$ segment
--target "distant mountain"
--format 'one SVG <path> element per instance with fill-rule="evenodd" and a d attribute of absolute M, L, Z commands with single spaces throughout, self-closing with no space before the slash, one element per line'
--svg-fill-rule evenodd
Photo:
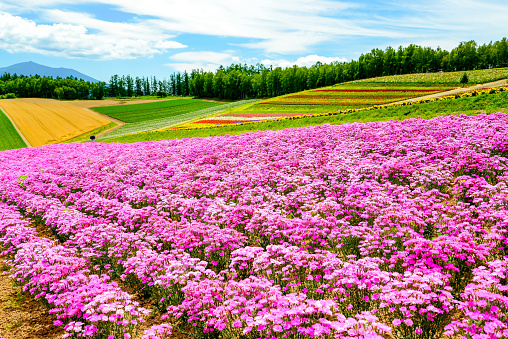
<path fill-rule="evenodd" d="M 65 78 L 72 76 L 78 79 L 82 79 L 86 81 L 95 82 L 99 81 L 75 70 L 67 68 L 54 68 L 42 65 L 30 61 L 12 65 L 7 67 L 0 68 L 0 76 L 6 73 L 29 76 L 31 75 L 50 76 L 54 78 L 58 77 Z"/>

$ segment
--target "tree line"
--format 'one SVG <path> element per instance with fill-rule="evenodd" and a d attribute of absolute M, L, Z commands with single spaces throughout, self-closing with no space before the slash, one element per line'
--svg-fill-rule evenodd
<path fill-rule="evenodd" d="M 16 97 L 32 97 L 43 98 L 66 99 L 70 100 L 75 99 L 102 99 L 105 95 L 107 84 L 104 82 L 91 82 L 73 77 L 63 78 L 56 78 L 45 76 L 29 76 L 6 73 L 0 76 L 0 95 L 13 93 Z"/>
<path fill-rule="evenodd" d="M 155 77 L 137 77 L 113 75 L 108 84 L 103 82 L 93 83 L 71 77 L 66 79 L 35 76 L 21 76 L 5 74 L 0 77 L 0 94 L 14 93 L 17 97 L 35 97 L 65 99 L 101 99 L 105 96 L 114 97 L 125 97 L 149 95 L 164 96 L 168 95 L 183 96 L 210 97 L 233 100 L 260 97 L 271 97 L 335 84 L 349 81 L 390 75 L 435 72 L 442 70 L 446 72 L 508 67 L 508 39 L 504 39 L 479 46 L 473 41 L 463 42 L 449 52 L 440 48 L 434 49 L 412 44 L 406 47 L 374 49 L 349 62 L 335 62 L 328 64 L 317 63 L 310 67 L 293 66 L 285 68 L 261 65 L 233 64 L 225 67 L 221 66 L 214 72 L 206 72 L 202 70 L 171 74 L 168 79 L 160 80 Z"/>
<path fill-rule="evenodd" d="M 372 49 L 370 53 L 361 54 L 358 60 L 353 60 L 349 62 L 335 62 L 328 64 L 317 63 L 310 67 L 301 67 L 295 66 L 284 69 L 280 67 L 271 67 L 267 68 L 259 64 L 255 66 L 239 65 L 232 65 L 226 68 L 221 67 L 214 73 L 194 69 L 190 75 L 189 88 L 189 94 L 199 97 L 215 97 L 223 99 L 242 99 L 252 97 L 272 97 L 349 81 L 375 77 L 417 73 L 437 72 L 441 70 L 447 72 L 508 67 L 508 40 L 504 37 L 502 40 L 480 46 L 474 41 L 463 42 L 449 52 L 440 48 L 435 49 L 419 46 L 412 44 L 406 47 L 401 46 L 396 50 L 391 47 L 384 49 Z M 176 90 L 171 94 L 179 94 Z"/>

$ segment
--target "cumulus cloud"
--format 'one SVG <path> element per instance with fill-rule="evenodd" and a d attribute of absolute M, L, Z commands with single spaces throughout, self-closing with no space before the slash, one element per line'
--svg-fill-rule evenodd
<path fill-rule="evenodd" d="M 242 62 L 240 58 L 232 53 L 226 52 L 198 51 L 199 52 L 183 52 L 175 54 L 168 58 L 173 62 L 167 64 L 165 65 L 171 67 L 180 72 L 187 71 L 194 69 L 201 69 L 205 71 L 215 71 L 222 65 L 227 66 L 233 63 L 237 63 Z"/>
<path fill-rule="evenodd" d="M 75 58 L 84 58 L 105 60 L 112 59 L 132 59 L 138 57 L 150 56 L 162 53 L 170 49 L 187 47 L 182 44 L 174 41 L 152 40 L 139 37 L 131 37 L 124 35 L 107 34 L 102 32 L 91 34 L 85 26 L 65 23 L 59 23 L 50 25 L 40 24 L 30 20 L 4 12 L 0 12 L 0 48 L 12 53 L 26 52 Z"/>
<path fill-rule="evenodd" d="M 232 64 L 258 64 L 259 60 L 252 58 L 245 59 L 236 55 L 235 51 L 214 52 L 210 51 L 202 51 L 198 52 L 183 52 L 172 55 L 169 59 L 173 61 L 165 65 L 181 72 L 196 69 L 202 69 L 205 71 L 215 71 L 221 66 L 228 66 Z M 334 62 L 346 62 L 348 59 L 337 57 L 331 57 L 319 56 L 315 54 L 301 57 L 294 61 L 283 59 L 272 60 L 267 58 L 259 62 L 266 67 L 272 66 L 286 68 L 295 65 L 302 67 L 304 66 L 309 67 L 319 62 L 326 64 Z"/>
<path fill-rule="evenodd" d="M 228 43 L 258 51 L 267 55 L 303 55 L 313 53 L 316 46 L 364 37 L 383 38 L 385 42 L 395 38 L 402 43 L 408 42 L 431 41 L 433 46 L 446 43 L 487 37 L 487 42 L 503 36 L 491 36 L 506 29 L 505 19 L 508 14 L 507 0 L 413 0 L 368 1 L 332 0 L 192 0 L 85 0 L 1 0 L 0 13 L 8 11 L 11 15 L 8 21 L 1 24 L 2 36 L 8 36 L 0 39 L 0 48 L 12 51 L 36 51 L 40 53 L 79 57 L 111 59 L 154 55 L 173 48 L 186 47 L 174 38 L 184 34 L 191 34 L 233 38 Z M 108 13 L 120 13 L 122 18 L 130 18 L 122 22 L 112 22 L 97 18 L 98 8 L 107 9 Z M 8 37 L 12 33 L 19 34 L 20 28 L 30 33 L 22 36 L 25 46 Z M 35 29 L 35 37 L 30 37 L 31 29 Z M 21 20 L 13 23 L 12 15 Z M 65 29 L 76 37 L 65 35 Z M 48 42 L 47 48 L 40 41 Z M 27 15 L 35 21 L 26 20 Z M 44 33 L 46 40 L 40 38 Z"/>
<path fill-rule="evenodd" d="M 238 43 L 244 47 L 261 50 L 270 53 L 300 53 L 323 41 L 346 35 L 361 36 L 376 36 L 392 34 L 388 31 L 364 27 L 361 22 L 348 17 L 349 11 L 362 6 L 351 2 L 332 0 L 259 0 L 255 1 L 249 0 L 160 0 L 147 3 L 139 0 L 88 0 L 87 3 L 108 6 L 117 11 L 130 14 L 139 19 L 139 25 L 131 25 L 127 27 L 134 36 L 146 30 L 174 35 L 184 34 L 195 34 L 249 39 L 252 42 Z M 26 10 L 41 13 L 41 18 L 57 23 L 79 24 L 89 28 L 106 28 L 113 31 L 124 30 L 122 26 L 96 19 L 89 15 L 53 9 L 60 6 L 84 4 L 84 1 L 56 0 L 3 0 L 8 4 Z"/>

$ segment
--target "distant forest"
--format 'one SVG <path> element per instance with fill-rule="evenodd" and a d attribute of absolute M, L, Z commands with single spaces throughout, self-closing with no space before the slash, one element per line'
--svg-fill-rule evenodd
<path fill-rule="evenodd" d="M 334 62 L 330 64 L 317 63 L 310 67 L 293 66 L 284 69 L 280 67 L 266 67 L 262 64 L 252 65 L 233 64 L 226 67 L 220 66 L 216 72 L 205 72 L 201 70 L 192 70 L 190 74 L 186 72 L 173 74 L 161 81 L 153 77 L 112 76 L 108 84 L 103 82 L 92 83 L 72 78 L 65 79 L 35 76 L 21 76 L 6 74 L 0 77 L 0 95 L 12 93 L 18 97 L 34 97 L 68 99 L 100 99 L 105 96 L 114 97 L 126 97 L 148 95 L 164 96 L 168 95 L 206 97 L 232 100 L 249 98 L 270 97 L 326 86 L 349 81 L 389 75 L 435 72 L 441 69 L 446 72 L 508 67 L 508 39 L 504 39 L 479 46 L 475 41 L 462 42 L 450 52 L 437 48 L 423 47 L 412 44 L 406 47 L 379 49 L 375 49 L 349 62 Z"/>

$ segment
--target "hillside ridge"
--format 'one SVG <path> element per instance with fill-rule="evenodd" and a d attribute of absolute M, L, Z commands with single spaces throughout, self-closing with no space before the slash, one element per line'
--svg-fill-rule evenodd
<path fill-rule="evenodd" d="M 76 70 L 62 67 L 56 68 L 51 67 L 39 64 L 31 61 L 14 64 L 6 67 L 0 67 L 0 76 L 6 73 L 13 74 L 29 76 L 33 75 L 48 76 L 55 78 L 57 77 L 66 78 L 72 76 L 78 79 L 82 79 L 86 81 L 93 82 L 99 82 L 99 80 L 95 79 Z"/>

